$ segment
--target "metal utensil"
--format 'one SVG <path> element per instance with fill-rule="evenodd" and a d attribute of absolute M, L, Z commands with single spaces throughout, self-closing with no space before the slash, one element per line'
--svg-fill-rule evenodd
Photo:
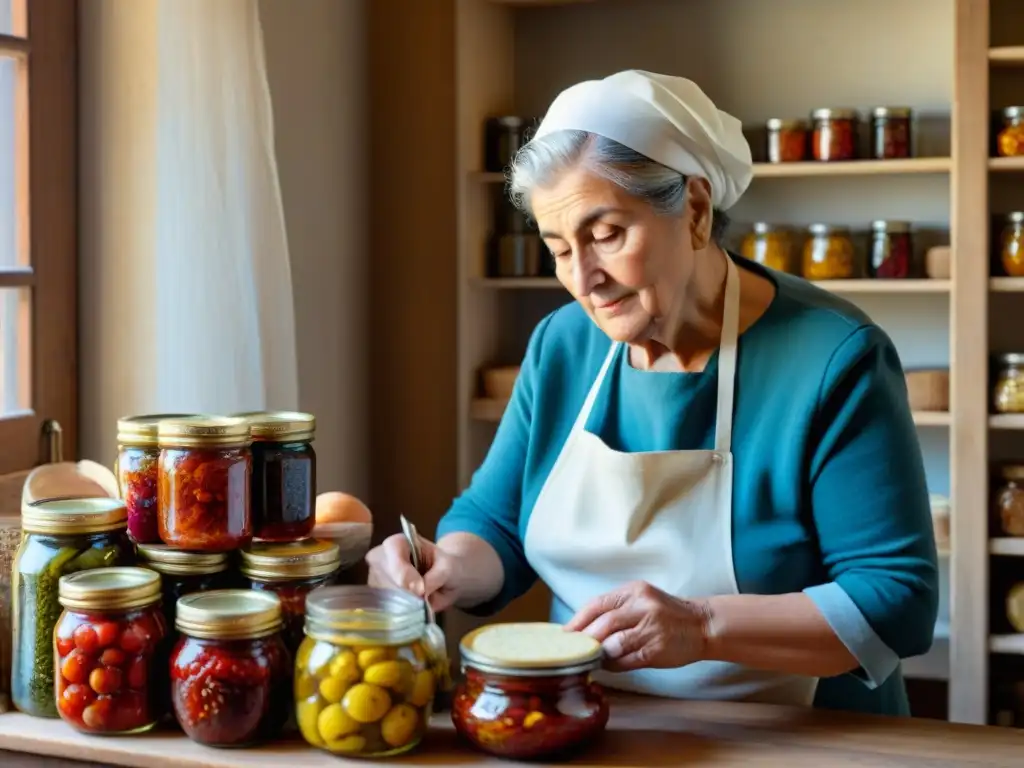
<path fill-rule="evenodd" d="M 424 599 L 426 618 L 425 641 L 429 664 L 434 671 L 439 691 L 448 691 L 451 685 L 451 673 L 446 640 L 443 630 L 437 623 L 436 615 L 429 601 Z M 418 573 L 423 575 L 425 571 L 418 534 L 415 525 L 404 517 L 400 516 L 402 531 L 410 547 L 412 564 Z"/>

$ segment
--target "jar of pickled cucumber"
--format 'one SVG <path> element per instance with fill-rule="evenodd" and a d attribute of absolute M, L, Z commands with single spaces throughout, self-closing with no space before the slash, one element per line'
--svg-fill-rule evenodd
<path fill-rule="evenodd" d="M 307 596 L 305 638 L 297 653 L 295 681 L 296 717 L 302 736 L 311 744 L 334 754 L 363 757 L 387 757 L 409 752 L 422 740 L 431 717 L 436 686 L 435 675 L 429 668 L 424 644 L 425 618 L 423 602 L 403 591 L 360 586 L 319 587 Z"/>

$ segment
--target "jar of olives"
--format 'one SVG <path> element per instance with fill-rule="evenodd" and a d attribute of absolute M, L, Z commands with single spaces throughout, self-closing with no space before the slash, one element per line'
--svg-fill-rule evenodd
<path fill-rule="evenodd" d="M 424 602 L 403 591 L 359 586 L 334 586 L 315 589 L 307 598 L 306 638 L 297 653 L 295 681 L 296 716 L 302 736 L 311 744 L 334 754 L 363 757 L 385 757 L 409 752 L 423 739 L 432 711 L 436 685 L 434 673 L 429 669 L 424 645 L 425 617 Z"/>

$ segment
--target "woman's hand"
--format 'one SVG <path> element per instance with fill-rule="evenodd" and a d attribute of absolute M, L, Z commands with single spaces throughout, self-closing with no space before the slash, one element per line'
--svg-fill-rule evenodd
<path fill-rule="evenodd" d="M 457 585 L 459 581 L 455 576 L 458 571 L 459 561 L 456 556 L 446 552 L 430 541 L 419 536 L 420 555 L 425 572 L 422 576 L 412 567 L 410 545 L 401 533 L 389 537 L 380 545 L 370 550 L 365 558 L 369 568 L 368 585 L 376 587 L 397 588 L 428 599 L 432 608 L 439 613 L 454 604 L 459 596 Z"/>
<path fill-rule="evenodd" d="M 677 668 L 702 659 L 709 630 L 709 611 L 704 603 L 675 598 L 645 582 L 638 581 L 626 584 L 589 602 L 566 624 L 566 629 L 585 632 L 602 643 L 606 656 L 606 668 L 612 671 L 625 671 L 643 668 Z"/>

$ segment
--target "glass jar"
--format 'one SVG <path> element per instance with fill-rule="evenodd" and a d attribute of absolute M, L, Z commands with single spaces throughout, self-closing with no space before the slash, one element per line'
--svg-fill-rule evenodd
<path fill-rule="evenodd" d="M 1024 212 L 1012 212 L 1005 215 L 1000 238 L 1000 255 L 1003 268 L 1007 276 L 1014 277 L 1024 277 Z"/>
<path fill-rule="evenodd" d="M 916 277 L 918 272 L 913 261 L 913 246 L 910 223 L 902 221 L 889 221 L 879 220 L 872 223 L 872 236 L 869 260 L 869 274 L 875 278 L 907 278 Z"/>
<path fill-rule="evenodd" d="M 1017 537 L 1024 536 L 1024 465 L 1005 465 L 1000 468 L 1001 483 L 997 486 L 994 496 L 995 516 L 1002 534 L 1009 537 Z"/>
<path fill-rule="evenodd" d="M 602 687 L 591 680 L 591 673 L 599 668 L 602 656 L 600 644 L 588 636 L 578 633 L 567 633 L 560 624 L 531 623 L 488 625 L 468 633 L 460 644 L 465 680 L 457 689 L 451 715 L 456 730 L 481 750 L 499 757 L 521 760 L 549 758 L 571 752 L 594 740 L 607 726 L 609 707 Z"/>
<path fill-rule="evenodd" d="M 912 157 L 911 132 L 912 109 L 904 107 L 879 107 L 872 110 L 871 139 L 871 157 L 878 160 L 895 159 L 904 159 Z"/>
<path fill-rule="evenodd" d="M 135 564 L 134 548 L 126 530 L 126 509 L 123 501 L 107 498 L 43 500 L 22 506 L 21 517 L 23 536 L 14 563 L 12 581 L 12 701 L 21 712 L 39 717 L 58 717 L 54 689 L 54 658 L 53 633 L 62 611 L 59 599 L 59 580 L 64 575 L 92 569 Z"/>
<path fill-rule="evenodd" d="M 997 413 L 1024 413 L 1024 354 L 1016 353 L 1007 353 L 998 356 L 997 360 L 998 368 L 994 390 L 994 408 Z"/>
<path fill-rule="evenodd" d="M 59 583 L 59 597 L 64 609 L 54 632 L 55 662 L 55 693 L 60 717 L 77 730 L 93 734 L 136 734 L 152 729 L 166 709 L 167 650 L 166 646 L 167 628 L 160 605 L 161 595 L 160 574 L 145 568 L 117 566 L 62 576 Z"/>
<path fill-rule="evenodd" d="M 291 709 L 291 698 L 288 694 L 292 671 L 291 660 L 281 636 L 282 622 L 280 600 L 271 593 L 229 589 L 188 595 L 178 601 L 176 624 L 180 636 L 171 655 L 170 672 L 174 713 L 185 734 L 195 742 L 212 747 L 242 747 L 275 738 L 281 731 Z"/>
<path fill-rule="evenodd" d="M 813 131 L 812 138 L 812 151 L 814 159 L 820 161 L 846 161 L 858 159 L 858 146 L 857 129 L 858 117 L 856 111 L 845 109 L 817 109 L 812 114 Z"/>
<path fill-rule="evenodd" d="M 175 635 L 176 612 L 177 602 L 181 597 L 191 594 L 236 586 L 229 571 L 230 562 L 228 553 L 205 553 L 174 549 L 164 545 L 138 545 L 139 565 L 160 573 L 162 589 L 162 607 L 170 634 Z"/>
<path fill-rule="evenodd" d="M 769 163 L 800 162 L 808 159 L 808 126 L 805 120 L 785 120 L 777 118 L 767 120 L 766 124 L 767 132 L 767 154 Z"/>
<path fill-rule="evenodd" d="M 328 540 L 307 539 L 302 541 L 285 543 L 273 543 L 255 542 L 240 553 L 240 571 L 253 589 L 272 591 L 281 601 L 284 624 L 284 639 L 291 653 L 295 654 L 303 641 L 307 595 L 315 588 L 329 584 L 341 566 L 341 552 L 338 545 Z"/>
<path fill-rule="evenodd" d="M 157 470 L 159 455 L 157 436 L 157 425 L 162 419 L 187 417 L 181 414 L 124 417 L 118 420 L 118 452 L 115 468 L 120 496 L 126 503 L 128 533 L 136 543 L 160 543 L 157 516 Z"/>
<path fill-rule="evenodd" d="M 1024 107 L 1018 106 L 1011 106 L 1002 110 L 1002 127 L 997 136 L 997 147 L 998 155 L 1004 157 L 1017 157 L 1024 156 Z"/>
<path fill-rule="evenodd" d="M 333 753 L 363 757 L 386 757 L 408 752 L 422 740 L 430 721 L 436 688 L 435 674 L 428 668 L 424 643 L 425 622 L 424 603 L 406 592 L 365 586 L 338 586 L 316 589 L 307 599 L 306 637 L 296 657 L 295 694 L 297 720 L 303 737 L 312 745 Z"/>
<path fill-rule="evenodd" d="M 740 251 L 743 257 L 774 270 L 790 273 L 794 272 L 793 246 L 792 235 L 786 228 L 777 227 L 765 222 L 755 222 L 752 231 L 743 240 Z"/>
<path fill-rule="evenodd" d="M 160 450 L 158 477 L 159 534 L 163 542 L 175 548 L 207 552 L 231 551 L 246 545 L 252 540 L 252 525 L 250 505 L 251 457 L 251 438 L 249 424 L 245 419 L 196 417 L 161 421 L 158 427 Z"/>
<path fill-rule="evenodd" d="M 309 414 L 286 412 L 261 412 L 236 415 L 248 420 L 253 440 L 252 449 L 251 503 L 254 539 L 270 541 L 292 541 L 310 536 L 315 523 L 316 469 L 316 455 L 311 443 L 315 436 L 315 417 Z"/>
<path fill-rule="evenodd" d="M 804 244 L 802 269 L 804 277 L 809 280 L 850 279 L 857 276 L 854 245 L 848 228 L 823 224 L 813 224 L 808 229 L 810 236 Z"/>

